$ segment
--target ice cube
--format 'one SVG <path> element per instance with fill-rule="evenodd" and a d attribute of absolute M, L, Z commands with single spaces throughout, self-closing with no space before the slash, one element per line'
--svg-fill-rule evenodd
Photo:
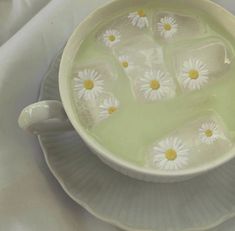
<path fill-rule="evenodd" d="M 167 11 L 162 11 L 164 12 L 155 12 L 153 15 L 153 30 L 156 40 L 160 40 L 164 42 L 174 41 L 178 40 L 182 40 L 190 38 L 194 38 L 203 34 L 205 30 L 205 25 L 204 27 L 202 22 L 201 22 L 199 17 L 190 15 Z"/>
<path fill-rule="evenodd" d="M 161 46 L 156 43 L 152 38 L 147 35 L 140 35 L 142 36 L 137 36 L 116 47 L 113 51 L 121 67 L 126 73 L 130 81 L 133 93 L 136 98 L 142 101 L 152 101 L 166 99 L 174 97 L 176 89 L 175 83 L 171 76 L 168 72 L 164 62 L 163 52 Z"/>
<path fill-rule="evenodd" d="M 75 94 L 79 99 L 80 100 L 92 100 L 96 99 L 105 92 L 112 90 L 114 86 L 117 79 L 117 72 L 114 67 L 109 62 L 105 63 L 101 62 L 97 60 L 98 61 L 93 61 L 77 67 L 76 68 L 73 79 L 73 86 L 75 93 Z M 87 92 L 84 90 L 88 90 Z"/>
<path fill-rule="evenodd" d="M 181 88 L 185 91 L 200 89 L 205 86 L 222 77 L 229 69 L 230 65 L 232 61 L 232 55 L 228 46 L 222 40 L 215 38 L 207 38 L 202 40 L 194 42 L 187 43 L 179 48 L 173 49 L 174 58 L 173 65 Z"/>
<path fill-rule="evenodd" d="M 148 30 L 149 24 L 149 18 L 148 14 L 149 12 L 148 10 L 138 9 L 125 14 L 125 15 L 120 16 L 115 18 L 109 23 L 103 27 L 97 32 L 96 36 L 101 43 L 105 46 L 112 49 L 113 48 L 120 44 L 124 43 L 130 39 L 136 36 L 147 33 L 150 31 Z"/>
<path fill-rule="evenodd" d="M 150 36 L 146 35 L 140 35 L 132 38 L 114 48 L 114 54 L 119 61 L 123 61 L 122 58 L 124 56 L 128 57 L 128 58 L 132 65 L 129 67 L 140 67 L 138 66 L 146 67 L 152 67 L 155 65 L 162 64 L 164 63 L 162 47 L 153 40 Z M 123 66 L 125 71 L 127 71 L 134 68 L 129 68 L 125 69 L 125 66 Z"/>
<path fill-rule="evenodd" d="M 117 78 L 116 74 L 117 72 L 113 69 L 109 63 L 104 63 L 97 61 L 96 62 L 88 63 L 84 65 L 77 67 L 76 68 L 74 76 L 72 80 L 72 84 L 73 94 L 78 110 L 79 117 L 82 123 L 87 127 L 91 127 L 95 125 L 99 120 L 98 116 L 99 114 L 99 106 L 104 98 L 110 97 L 112 91 L 115 85 Z"/>
<path fill-rule="evenodd" d="M 104 120 L 108 119 L 114 112 L 118 111 L 120 106 L 120 102 L 112 93 L 108 92 L 104 92 L 100 97 L 95 100 L 91 101 L 83 101 L 76 99 L 75 101 L 77 110 L 77 114 L 81 123 L 82 123 L 84 127 L 88 128 L 92 128 L 93 127 Z"/>
<path fill-rule="evenodd" d="M 149 101 L 149 102 L 167 100 L 165 99 L 173 98 L 176 94 L 176 86 L 174 81 L 170 74 L 163 67 L 155 65 L 153 68 L 139 68 L 134 72 L 129 73 L 130 78 L 132 87 L 132 90 L 135 97 L 140 101 L 146 102 Z"/>
<path fill-rule="evenodd" d="M 151 166 L 155 168 L 159 168 L 165 170 L 176 170 L 182 168 L 186 168 L 197 167 L 220 158 L 222 154 L 223 155 L 227 153 L 232 149 L 233 145 L 231 141 L 230 133 L 220 117 L 214 112 L 210 112 L 193 119 L 181 127 L 177 128 L 176 130 L 164 137 L 156 141 L 150 148 L 150 156 L 149 162 Z"/>

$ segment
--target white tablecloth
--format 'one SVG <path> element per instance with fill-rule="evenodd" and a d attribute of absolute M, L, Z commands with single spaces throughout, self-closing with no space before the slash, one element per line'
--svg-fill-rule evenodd
<path fill-rule="evenodd" d="M 26 23 L 40 10 L 51 0 L 1 0 L 0 3 L 0 45 L 1 45 L 6 41 L 13 35 Z"/>
<path fill-rule="evenodd" d="M 94 218 L 86 212 L 69 198 L 60 187 L 50 173 L 44 161 L 36 138 L 20 130 L 17 125 L 17 118 L 20 111 L 23 107 L 35 101 L 38 96 L 39 84 L 51 61 L 63 46 L 76 25 L 92 10 L 110 0 L 0 0 L 0 45 L 3 44 L 0 48 L 0 162 L 0 231 L 95 231 L 110 231 L 119 230 Z M 235 13 L 235 0 L 216 0 L 220 3 Z M 234 231 L 235 222 L 230 221 L 227 230 L 222 226 L 212 231 Z"/>

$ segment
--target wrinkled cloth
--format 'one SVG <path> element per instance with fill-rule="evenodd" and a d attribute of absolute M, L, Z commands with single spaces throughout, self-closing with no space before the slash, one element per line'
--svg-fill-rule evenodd
<path fill-rule="evenodd" d="M 51 1 L 49 0 L 2 0 L 0 3 L 0 46 L 11 37 L 26 23 L 39 11 L 46 5 Z"/>
<path fill-rule="evenodd" d="M 56 230 L 63 231 L 90 231 L 95 229 L 97 231 L 117 231 L 118 229 L 96 219 L 79 206 L 69 198 L 59 185 L 50 172 L 45 162 L 36 137 L 23 131 L 18 127 L 17 120 L 19 114 L 22 108 L 31 103 L 37 101 L 39 90 L 41 80 L 47 71 L 50 64 L 64 46 L 68 38 L 74 29 L 85 16 L 91 11 L 107 1 L 103 0 L 92 0 L 92 4 L 87 4 L 87 0 L 52 0 L 24 25 L 17 25 L 21 28 L 14 32 L 8 34 L 4 39 L 9 38 L 0 48 L 0 105 L 1 109 L 0 118 L 0 230 L 9 231 L 52 231 Z M 14 28 L 13 24 L 9 24 L 9 28 L 5 27 L 5 32 Z M 2 25 L 6 26 L 7 22 L 0 21 Z M 1 6 L 2 8 L 4 2 L 0 0 Z M 18 5 L 20 0 L 16 0 Z M 1 25 L 0 32 L 3 30 Z M 1 12 L 5 11 L 1 8 Z"/>

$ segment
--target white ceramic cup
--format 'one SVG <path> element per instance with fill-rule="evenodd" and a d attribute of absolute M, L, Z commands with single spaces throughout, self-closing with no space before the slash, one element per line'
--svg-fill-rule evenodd
<path fill-rule="evenodd" d="M 20 127 L 35 134 L 39 134 L 50 131 L 65 131 L 74 128 L 91 150 L 104 162 L 116 170 L 124 174 L 141 180 L 157 182 L 173 182 L 185 180 L 206 172 L 219 166 L 233 158 L 235 154 L 235 151 L 222 156 L 221 158 L 197 168 L 168 172 L 152 169 L 142 168 L 121 159 L 112 154 L 87 134 L 77 117 L 70 87 L 70 78 L 73 62 L 81 43 L 95 26 L 105 19 L 112 17 L 113 13 L 124 10 L 133 6 L 142 8 L 150 5 L 153 3 L 161 8 L 169 4 L 180 9 L 186 5 L 195 9 L 203 11 L 207 13 L 235 38 L 235 30 L 231 30 L 235 25 L 235 17 L 220 6 L 208 0 L 174 0 L 116 0 L 98 9 L 89 15 L 75 30 L 68 42 L 63 53 L 59 74 L 59 87 L 62 103 L 54 100 L 38 102 L 28 106 L 21 112 L 18 122 Z"/>

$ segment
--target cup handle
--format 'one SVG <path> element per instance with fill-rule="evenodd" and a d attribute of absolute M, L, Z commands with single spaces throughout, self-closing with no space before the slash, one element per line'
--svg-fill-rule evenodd
<path fill-rule="evenodd" d="M 73 128 L 64 110 L 62 103 L 56 100 L 47 100 L 45 101 L 40 101 L 36 103 L 30 105 L 24 108 L 21 112 L 18 119 L 18 123 L 21 128 L 32 133 L 37 135 L 46 132 L 53 132 L 62 131 L 73 130 Z"/>

